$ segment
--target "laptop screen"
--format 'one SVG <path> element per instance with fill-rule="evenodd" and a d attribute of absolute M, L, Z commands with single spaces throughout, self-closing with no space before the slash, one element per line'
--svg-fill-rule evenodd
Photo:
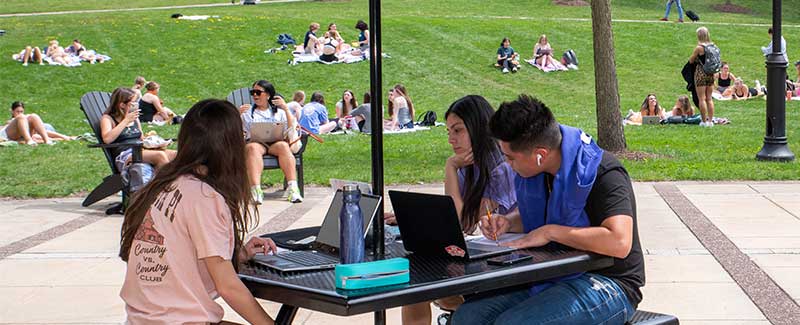
<path fill-rule="evenodd" d="M 339 241 L 340 237 L 339 230 L 339 217 L 343 204 L 343 192 L 339 189 L 335 194 L 322 224 L 316 240 L 319 243 L 336 248 L 340 248 Z M 371 229 L 371 225 L 372 221 L 375 216 L 381 197 L 367 194 L 362 194 L 359 203 L 364 219 L 363 220 L 364 237 Z"/>

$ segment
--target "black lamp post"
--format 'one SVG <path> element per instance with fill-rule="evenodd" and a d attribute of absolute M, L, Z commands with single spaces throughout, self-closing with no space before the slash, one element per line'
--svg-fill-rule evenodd
<path fill-rule="evenodd" d="M 795 160 L 795 156 L 789 148 L 786 133 L 785 108 L 785 91 L 786 69 L 788 63 L 784 58 L 784 51 L 781 40 L 781 0 L 773 0 L 773 18 L 772 53 L 768 54 L 766 59 L 767 75 L 767 86 L 766 133 L 762 149 L 756 154 L 756 159 L 762 161 L 779 161 L 786 162 Z"/>

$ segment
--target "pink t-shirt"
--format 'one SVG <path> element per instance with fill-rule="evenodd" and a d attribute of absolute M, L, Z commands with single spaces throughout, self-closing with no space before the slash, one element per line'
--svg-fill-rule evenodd
<path fill-rule="evenodd" d="M 157 197 L 136 234 L 130 250 L 125 280 L 120 295 L 125 302 L 128 322 L 132 324 L 175 324 L 220 322 L 224 313 L 222 307 L 213 300 L 219 296 L 202 258 L 218 256 L 231 261 L 234 247 L 233 223 L 230 212 L 222 196 L 209 185 L 191 176 L 181 176 Z"/>

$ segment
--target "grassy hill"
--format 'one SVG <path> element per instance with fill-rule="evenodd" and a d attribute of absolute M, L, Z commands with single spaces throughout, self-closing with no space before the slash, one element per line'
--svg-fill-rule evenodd
<path fill-rule="evenodd" d="M 290 33 L 300 40 L 310 22 L 336 22 L 348 42 L 356 39 L 355 21 L 368 18 L 368 1 L 272 3 L 253 6 L 234 6 L 0 18 L 0 28 L 8 31 L 0 40 L 0 103 L 8 109 L 12 101 L 20 100 L 63 133 L 75 135 L 90 131 L 77 102 L 84 92 L 130 86 L 138 74 L 159 82 L 164 103 L 182 113 L 198 100 L 209 97 L 224 98 L 230 91 L 262 78 L 272 81 L 283 95 L 297 90 L 325 92 L 330 112 L 345 88 L 361 94 L 369 88 L 368 63 L 329 65 L 312 64 L 286 65 L 289 53 L 265 54 L 280 33 Z M 384 60 L 384 88 L 401 82 L 407 86 L 419 113 L 432 109 L 442 115 L 452 101 L 467 94 L 483 94 L 494 106 L 523 92 L 538 96 L 554 110 L 559 121 L 596 134 L 594 78 L 590 8 L 554 6 L 549 0 L 523 1 L 410 1 L 383 1 L 383 48 L 391 57 Z M 623 162 L 636 180 L 800 179 L 797 163 L 781 164 L 755 162 L 754 156 L 763 144 L 765 100 L 758 99 L 745 102 L 717 102 L 717 116 L 731 118 L 731 125 L 705 129 L 694 126 L 625 127 L 628 149 L 656 154 L 658 158 Z M 614 33 L 622 113 L 637 109 L 647 93 L 656 92 L 663 105 L 671 107 L 677 96 L 686 93 L 679 72 L 694 46 L 697 23 L 657 23 L 664 5 L 645 5 L 633 0 L 614 0 Z M 28 197 L 61 196 L 92 189 L 109 171 L 101 152 L 76 142 L 52 146 L 0 148 L 0 196 Z M 763 1 L 738 0 L 733 3 L 754 8 L 751 15 L 707 13 L 708 6 L 725 1 L 694 1 L 692 9 L 699 13 L 733 72 L 752 85 L 754 79 L 765 80 L 764 60 L 759 48 L 769 42 L 764 25 L 770 22 L 770 10 L 758 7 Z M 444 128 L 435 128 L 428 132 L 385 136 L 386 183 L 438 182 L 443 179 L 443 164 L 450 151 Z M 325 144 L 311 143 L 306 153 L 306 181 L 326 185 L 329 178 L 370 179 L 369 137 L 361 135 L 325 137 Z M 529 57 L 538 35 L 547 34 L 557 53 L 574 48 L 581 62 L 579 71 L 545 74 L 526 64 L 519 73 L 503 75 L 491 65 L 500 40 L 507 35 L 523 57 Z M 54 37 L 66 43 L 73 38 L 81 38 L 86 46 L 113 57 L 109 62 L 72 68 L 33 65 L 26 67 L 8 58 L 28 44 L 41 46 Z M 0 4 L 0 13 L 101 8 L 129 5 L 124 1 L 74 1 L 12 0 Z M 784 1 L 785 31 L 791 61 L 800 59 L 800 13 Z M 800 153 L 798 126 L 800 102 L 788 102 L 787 127 L 792 151 Z M 168 17 L 177 11 L 185 15 L 220 15 L 219 19 L 200 21 L 178 21 Z M 280 171 L 265 172 L 264 183 L 280 183 Z M 166 137 L 177 135 L 178 126 L 154 128 Z M 139 1 L 135 6 L 162 5 L 163 1 Z M 172 4 L 224 2 L 183 0 Z"/>

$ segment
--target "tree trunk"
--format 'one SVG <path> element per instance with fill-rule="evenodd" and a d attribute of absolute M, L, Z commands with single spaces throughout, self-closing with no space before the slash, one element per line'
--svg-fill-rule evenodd
<path fill-rule="evenodd" d="M 615 55 L 611 22 L 611 15 L 610 0 L 591 0 L 595 78 L 595 90 L 598 138 L 597 142 L 600 147 L 609 151 L 622 151 L 626 149 L 626 143 L 624 135 L 620 110 L 620 104 L 615 61 Z"/>

